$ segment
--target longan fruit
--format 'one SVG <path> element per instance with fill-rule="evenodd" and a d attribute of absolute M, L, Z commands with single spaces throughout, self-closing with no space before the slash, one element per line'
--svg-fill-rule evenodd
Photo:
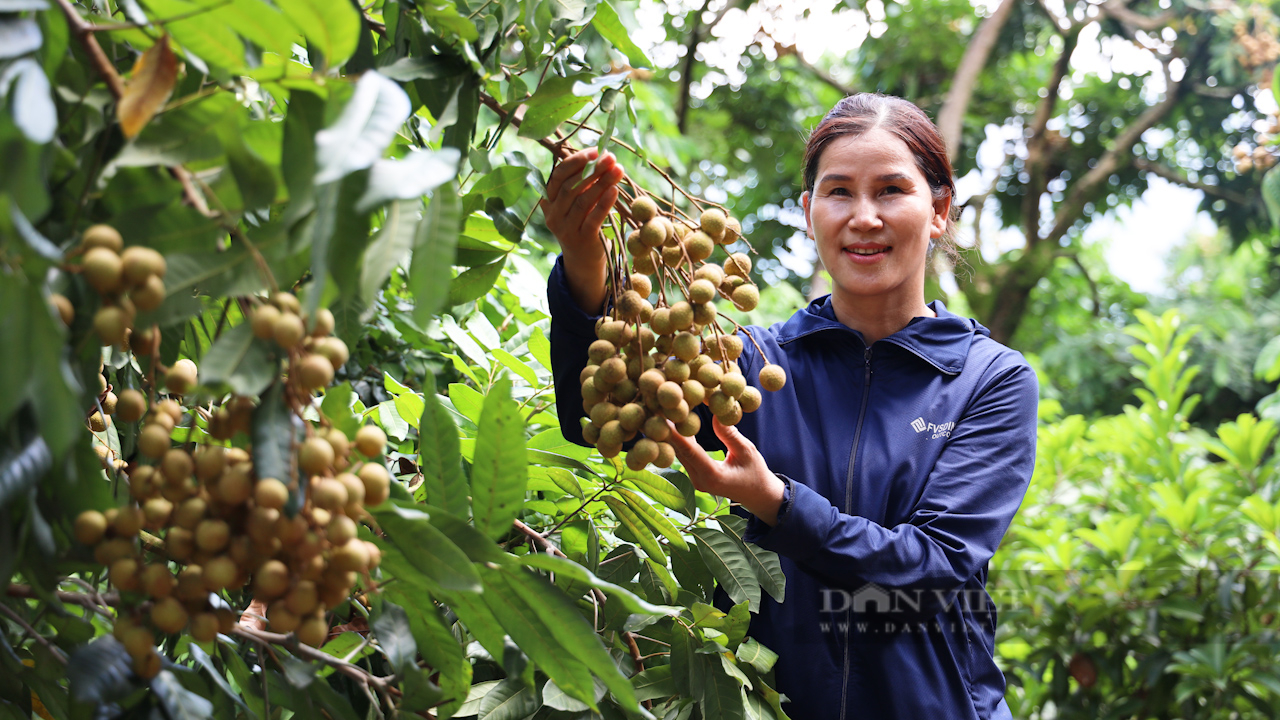
<path fill-rule="evenodd" d="M 153 650 L 143 657 L 133 658 L 132 665 L 135 674 L 143 681 L 149 681 L 155 678 L 159 673 L 163 666 L 160 655 Z"/>
<path fill-rule="evenodd" d="M 597 444 L 599 439 L 600 428 L 587 422 L 582 429 L 582 434 L 584 441 L 588 444 L 593 446 Z"/>
<path fill-rule="evenodd" d="M 718 242 L 723 238 L 726 229 L 727 219 L 724 212 L 715 208 L 704 210 L 700 217 L 700 227 L 703 232 Z"/>
<path fill-rule="evenodd" d="M 690 413 L 685 419 L 675 424 L 676 430 L 680 435 L 687 437 L 693 437 L 701 430 L 701 417 L 695 413 Z"/>
<path fill-rule="evenodd" d="M 691 410 L 686 400 L 682 400 L 673 407 L 667 408 L 662 408 L 662 412 L 663 416 L 677 424 L 684 422 L 690 415 Z"/>
<path fill-rule="evenodd" d="M 730 244 L 742 237 L 742 227 L 740 222 L 737 218 L 730 216 L 726 222 L 726 230 L 722 239 L 718 242 L 725 245 Z"/>
<path fill-rule="evenodd" d="M 330 428 L 327 432 L 323 433 L 323 437 L 330 443 L 334 450 L 336 459 L 343 459 L 350 453 L 350 442 L 345 434 L 340 430 L 336 428 Z"/>
<path fill-rule="evenodd" d="M 699 366 L 695 375 L 698 381 L 708 389 L 714 388 L 718 386 L 724 373 L 720 365 L 713 362 L 708 362 Z"/>
<path fill-rule="evenodd" d="M 306 335 L 305 327 L 301 318 L 293 314 L 283 313 L 274 323 L 272 336 L 278 345 L 286 349 L 291 349 L 298 345 Z"/>
<path fill-rule="evenodd" d="M 706 396 L 706 388 L 699 382 L 695 379 L 690 378 L 681 383 L 684 397 L 691 407 L 702 403 Z"/>
<path fill-rule="evenodd" d="M 123 239 L 120 233 L 113 227 L 103 224 L 97 224 L 86 228 L 82 236 L 80 246 L 87 251 L 96 248 L 103 248 L 118 254 L 123 248 Z"/>
<path fill-rule="evenodd" d="M 170 596 L 161 599 L 153 605 L 150 614 L 151 622 L 157 629 L 166 634 L 172 634 L 180 632 L 185 628 L 188 622 L 188 614 L 180 601 Z"/>
<path fill-rule="evenodd" d="M 167 479 L 173 481 L 182 480 L 192 475 L 194 468 L 194 463 L 187 451 L 181 448 L 173 448 L 166 451 L 160 465 L 160 470 Z"/>
<path fill-rule="evenodd" d="M 165 537 L 165 551 L 170 558 L 177 561 L 186 561 L 191 557 L 195 549 L 194 534 L 190 530 L 180 527 L 171 527 Z"/>
<path fill-rule="evenodd" d="M 771 391 L 777 391 L 784 387 L 786 380 L 786 374 L 782 367 L 775 364 L 766 364 L 761 370 L 759 374 L 759 381 L 762 388 Z"/>
<path fill-rule="evenodd" d="M 328 638 L 329 630 L 329 625 L 323 614 L 308 616 L 302 619 L 295 632 L 299 642 L 312 647 L 318 648 L 322 646 Z"/>
<path fill-rule="evenodd" d="M 337 337 L 330 337 L 317 339 L 312 351 L 328 359 L 335 370 L 344 366 L 349 358 L 349 351 L 344 341 Z"/>
<path fill-rule="evenodd" d="M 670 311 L 671 324 L 673 329 L 677 331 L 688 330 L 692 325 L 694 321 L 692 305 L 686 301 L 680 301 L 671 306 Z"/>
<path fill-rule="evenodd" d="M 645 300 L 639 293 L 634 290 L 626 290 L 619 298 L 616 309 L 619 317 L 626 320 L 633 320 L 640 317 L 641 315 Z"/>
<path fill-rule="evenodd" d="M 300 580 L 295 586 L 285 597 L 283 601 L 285 606 L 288 611 L 298 616 L 304 616 L 314 611 L 318 605 L 318 591 L 315 582 L 308 580 Z"/>
<path fill-rule="evenodd" d="M 282 291 L 277 291 L 270 297 L 270 302 L 283 312 L 298 315 L 301 311 L 301 307 L 300 302 L 296 296 L 291 293 Z"/>
<path fill-rule="evenodd" d="M 119 508 L 111 524 L 116 535 L 125 538 L 130 538 L 137 535 L 145 522 L 145 518 L 141 508 L 133 505 L 128 505 Z"/>
<path fill-rule="evenodd" d="M 225 548 L 230 539 L 230 528 L 225 521 L 217 519 L 205 519 L 198 524 L 194 534 L 197 547 L 208 552 L 217 552 Z"/>
<path fill-rule="evenodd" d="M 107 306 L 99 309 L 95 314 L 93 321 L 94 332 L 99 336 L 103 346 L 114 346 L 122 344 L 125 340 L 126 332 L 131 324 L 131 320 L 125 311 L 117 306 Z"/>
<path fill-rule="evenodd" d="M 344 485 L 347 491 L 348 500 L 346 509 L 347 515 L 358 515 L 364 503 L 365 497 L 365 486 L 358 476 L 348 472 L 337 474 L 336 480 Z"/>
<path fill-rule="evenodd" d="M 688 255 L 691 261 L 697 263 L 711 256 L 714 250 L 716 244 L 714 240 L 704 232 L 697 231 L 690 234 L 685 241 L 685 251 Z"/>
<path fill-rule="evenodd" d="M 273 305 L 265 304 L 255 308 L 250 318 L 251 331 L 254 336 L 260 339 L 274 339 L 275 324 L 281 316 L 281 311 Z"/>
<path fill-rule="evenodd" d="M 640 196 L 633 201 L 630 208 L 632 218 L 638 223 L 645 223 L 657 216 L 658 210 L 657 203 L 651 198 L 647 196 Z"/>
<path fill-rule="evenodd" d="M 139 570 L 138 561 L 132 557 L 125 557 L 114 560 L 110 565 L 108 573 L 111 583 L 119 590 L 123 592 L 136 592 L 142 587 L 138 576 Z"/>
<path fill-rule="evenodd" d="M 286 634 L 292 632 L 298 628 L 300 621 L 299 616 L 289 611 L 283 601 L 278 601 L 273 603 L 268 607 L 267 618 L 271 631 Z"/>
<path fill-rule="evenodd" d="M 669 444 L 665 442 L 659 442 L 659 457 L 652 463 L 659 468 L 669 468 L 674 463 L 675 457 L 674 448 Z"/>
<path fill-rule="evenodd" d="M 618 420 L 625 431 L 637 431 L 641 428 L 646 418 L 646 413 L 644 408 L 640 404 L 634 403 L 628 403 L 619 410 L 618 415 Z"/>
<path fill-rule="evenodd" d="M 95 545 L 101 541 L 107 529 L 107 522 L 105 517 L 102 513 L 95 510 L 86 510 L 79 514 L 74 522 L 74 528 L 73 533 L 78 542 L 86 546 Z"/>
<path fill-rule="evenodd" d="M 650 322 L 650 326 L 653 332 L 661 336 L 666 336 L 671 334 L 674 330 L 671 318 L 671 309 L 664 307 L 656 308 Z"/>
<path fill-rule="evenodd" d="M 667 381 L 665 375 L 662 371 L 655 369 L 650 369 L 643 372 L 638 379 L 637 383 L 641 392 L 647 395 L 651 395 L 657 392 L 660 386 Z"/>
<path fill-rule="evenodd" d="M 154 652 L 155 640 L 151 632 L 145 628 L 134 625 L 121 633 L 120 641 L 130 656 L 136 661 Z"/>
<path fill-rule="evenodd" d="M 363 540 L 353 539 L 334 549 L 330 559 L 330 569 L 342 572 L 364 572 L 368 569 L 369 559 L 368 550 Z"/>
<path fill-rule="evenodd" d="M 357 526 L 354 520 L 344 515 L 336 515 L 327 523 L 325 531 L 325 536 L 328 541 L 334 545 L 342 545 L 351 540 L 357 538 Z"/>
<path fill-rule="evenodd" d="M 107 422 L 103 414 L 97 411 L 96 411 L 89 416 L 88 421 L 89 428 L 94 432 L 104 432 L 107 427 Z"/>
<path fill-rule="evenodd" d="M 282 561 L 271 559 L 261 565 L 254 576 L 254 591 L 255 597 L 259 596 L 263 599 L 273 599 L 282 596 L 289 589 L 289 574 L 288 569 Z"/>
<path fill-rule="evenodd" d="M 624 377 L 614 388 L 613 394 L 617 401 L 624 404 L 633 400 L 638 395 L 638 388 L 633 380 Z"/>
<path fill-rule="evenodd" d="M 389 496 L 389 492 L 391 479 L 387 469 L 379 462 L 364 463 L 357 475 L 365 486 L 365 506 L 376 507 L 386 501 Z"/>
<path fill-rule="evenodd" d="M 714 263 L 704 263 L 694 272 L 693 277 L 695 281 L 704 279 L 708 281 L 714 286 L 719 286 L 724 278 L 724 272 L 720 266 Z"/>
<path fill-rule="evenodd" d="M 225 471 L 218 480 L 216 487 L 218 499 L 227 505 L 236 506 L 243 504 L 253 493 L 254 487 L 248 469 L 241 466 L 236 466 Z"/>
<path fill-rule="evenodd" d="M 676 335 L 673 344 L 673 354 L 686 363 L 692 360 L 700 354 L 702 342 L 700 338 L 696 335 L 687 331 L 683 331 Z"/>
<path fill-rule="evenodd" d="M 744 284 L 735 289 L 732 294 L 732 300 L 736 307 L 740 310 L 748 312 L 756 308 L 759 301 L 759 290 L 755 285 L 749 284 Z"/>
<path fill-rule="evenodd" d="M 205 499 L 197 496 L 187 499 L 176 505 L 172 518 L 173 526 L 193 532 L 199 524 L 206 516 L 208 511 L 208 505 Z"/>
<path fill-rule="evenodd" d="M 203 578 L 206 589 L 212 592 L 218 592 L 224 589 L 233 587 L 239 573 L 239 569 L 234 560 L 225 555 L 220 555 L 208 561 L 203 567 Z"/>
<path fill-rule="evenodd" d="M 159 332 L 153 327 L 141 329 L 136 328 L 129 334 L 128 341 L 130 349 L 136 356 L 145 357 L 152 355 L 155 348 L 155 338 Z"/>
<path fill-rule="evenodd" d="M 132 541 L 121 538 L 114 538 L 100 541 L 94 549 L 94 561 L 103 566 L 109 566 L 116 560 L 134 555 L 134 545 Z"/>
<path fill-rule="evenodd" d="M 660 405 L 664 408 L 673 408 L 683 401 L 683 392 L 681 386 L 674 382 L 668 380 L 663 382 L 659 387 L 656 394 L 657 399 Z"/>
<path fill-rule="evenodd" d="M 385 433 L 381 428 L 375 425 L 364 425 L 356 433 L 355 441 L 356 449 L 364 456 L 368 458 L 380 457 L 384 453 L 387 440 Z"/>
<path fill-rule="evenodd" d="M 197 448 L 194 454 L 194 472 L 197 479 L 207 482 L 219 476 L 227 466 L 225 448 L 215 445 L 202 445 Z"/>
<path fill-rule="evenodd" d="M 648 298 L 652 292 L 652 282 L 648 275 L 639 273 L 635 273 L 630 276 L 629 280 L 631 288 L 635 290 L 641 297 Z"/>
<path fill-rule="evenodd" d="M 752 262 L 750 258 L 747 254 L 739 252 L 731 255 L 724 264 L 724 270 L 727 275 L 734 275 L 743 278 L 747 278 L 752 268 Z"/>
<path fill-rule="evenodd" d="M 298 454 L 300 468 L 309 475 L 315 475 L 327 472 L 332 465 L 335 458 L 333 447 L 325 439 L 313 437 L 305 440 Z"/>
<path fill-rule="evenodd" d="M 50 302 L 56 310 L 62 322 L 65 326 L 70 326 L 74 320 L 75 315 L 74 308 L 70 300 L 61 294 L 54 293 L 50 295 Z"/>
<path fill-rule="evenodd" d="M 716 416 L 721 423 L 726 426 L 732 426 L 740 422 L 744 414 L 741 405 L 735 400 L 731 400 L 732 403 L 725 412 Z"/>
<path fill-rule="evenodd" d="M 317 338 L 321 338 L 331 335 L 336 326 L 335 319 L 331 311 L 326 308 L 318 308 L 311 319 L 310 326 L 310 336 Z"/>
<path fill-rule="evenodd" d="M 608 446 L 618 446 L 620 448 L 624 431 L 619 421 L 613 420 L 603 425 L 600 429 L 600 435 L 598 443 Z"/>
<path fill-rule="evenodd" d="M 739 372 L 728 372 L 723 375 L 719 386 L 721 391 L 728 396 L 736 400 L 741 396 L 746 387 L 746 380 Z"/>
<path fill-rule="evenodd" d="M 195 363 L 189 359 L 183 358 L 176 361 L 165 376 L 165 387 L 171 394 L 180 395 L 186 395 L 196 383 L 198 378 L 198 369 Z"/>
<path fill-rule="evenodd" d="M 760 391 L 756 388 L 748 385 L 738 399 L 744 413 L 748 413 L 753 412 L 759 408 L 762 402 L 762 397 Z"/>
<path fill-rule="evenodd" d="M 334 367 L 328 358 L 314 353 L 305 356 L 297 365 L 297 376 L 303 387 L 312 390 L 324 387 L 330 384 L 334 377 Z"/>
<path fill-rule="evenodd" d="M 711 281 L 705 278 L 696 279 L 690 284 L 688 297 L 690 302 L 694 304 L 700 304 L 712 301 L 716 296 L 716 287 Z"/>
<path fill-rule="evenodd" d="M 311 501 L 315 507 L 332 512 L 343 508 L 347 503 L 348 499 L 345 487 L 342 483 L 334 479 L 321 477 L 311 483 Z M 316 524 L 324 524 L 318 520 Z"/>
<path fill-rule="evenodd" d="M 167 264 L 163 255 L 154 249 L 140 246 L 130 246 L 121 253 L 123 279 L 129 286 L 137 286 L 142 284 L 152 277 L 160 280 L 167 273 Z"/>
<path fill-rule="evenodd" d="M 148 275 L 141 283 L 130 292 L 129 296 L 139 310 L 146 312 L 154 310 L 162 306 L 166 296 L 166 287 L 158 275 Z"/>
<path fill-rule="evenodd" d="M 122 287 L 122 264 L 120 256 L 114 251 L 103 247 L 95 247 L 90 249 L 85 253 L 82 266 L 82 273 L 87 283 L 100 293 L 105 295 L 115 293 Z"/>

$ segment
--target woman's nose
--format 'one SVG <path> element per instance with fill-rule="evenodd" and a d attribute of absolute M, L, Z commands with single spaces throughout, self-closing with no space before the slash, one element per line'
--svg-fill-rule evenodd
<path fill-rule="evenodd" d="M 883 225 L 875 202 L 870 199 L 861 197 L 854 197 L 850 209 L 849 225 L 851 229 L 864 232 L 878 229 Z"/>

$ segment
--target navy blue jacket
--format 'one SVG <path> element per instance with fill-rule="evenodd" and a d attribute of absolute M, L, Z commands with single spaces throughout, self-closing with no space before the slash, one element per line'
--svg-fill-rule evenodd
<path fill-rule="evenodd" d="M 789 486 L 778 524 L 772 528 L 751 517 L 747 539 L 779 554 L 787 582 L 784 604 L 765 596 L 750 635 L 778 653 L 776 689 L 788 696 L 787 713 L 798 720 L 844 718 L 924 720 L 1009 718 L 1004 677 L 994 662 L 996 610 L 985 588 L 988 564 L 1024 497 L 1034 466 L 1038 393 L 1035 374 L 1020 354 L 990 339 L 988 329 L 932 303 L 937 318 L 916 318 L 898 332 L 868 347 L 859 333 L 838 322 L 826 296 L 772 328 L 749 328 L 769 360 L 785 368 L 788 383 L 737 425 Z M 594 336 L 594 319 L 577 307 L 568 292 L 560 261 L 549 280 L 552 356 L 559 414 L 565 438 L 581 443 L 579 374 Z M 739 361 L 747 381 L 756 385 L 763 359 L 749 340 Z M 705 415 L 699 442 L 709 449 L 722 448 Z"/>

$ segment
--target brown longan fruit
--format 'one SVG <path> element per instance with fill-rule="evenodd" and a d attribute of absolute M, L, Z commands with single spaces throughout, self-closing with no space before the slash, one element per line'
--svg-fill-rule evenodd
<path fill-rule="evenodd" d="M 194 534 L 197 547 L 208 552 L 217 552 L 225 548 L 230 539 L 230 528 L 225 521 L 217 519 L 205 519 L 198 524 Z"/>
<path fill-rule="evenodd" d="M 688 379 L 681 383 L 684 397 L 691 407 L 702 403 L 706 395 L 706 390 L 704 386 L 695 379 Z"/>
<path fill-rule="evenodd" d="M 645 408 L 641 405 L 636 403 L 628 403 L 621 408 L 618 413 L 618 420 L 625 431 L 638 431 L 644 423 L 646 416 Z"/>
<path fill-rule="evenodd" d="M 640 317 L 645 300 L 634 290 L 626 290 L 619 298 L 616 308 L 618 316 L 622 319 L 627 320 L 633 320 Z"/>
<path fill-rule="evenodd" d="M 94 559 L 99 565 L 108 566 L 116 560 L 125 557 L 132 557 L 135 551 L 133 541 L 120 538 L 111 538 L 98 543 L 94 550 Z"/>
<path fill-rule="evenodd" d="M 721 424 L 728 426 L 732 426 L 740 422 L 743 416 L 743 409 L 738 401 L 730 399 L 731 404 L 726 408 L 724 412 L 716 415 Z"/>
<path fill-rule="evenodd" d="M 167 264 L 163 255 L 154 249 L 140 246 L 130 246 L 121 253 L 123 279 L 130 286 L 142 285 L 150 276 L 160 280 L 167 273 Z"/>
<path fill-rule="evenodd" d="M 312 647 L 318 648 L 324 644 L 328 637 L 329 631 L 329 625 L 323 614 L 308 616 L 302 619 L 295 632 L 299 642 Z"/>
<path fill-rule="evenodd" d="M 223 472 L 227 465 L 225 449 L 216 445 L 201 445 L 194 452 L 194 472 L 197 479 L 207 482 L 217 477 Z"/>
<path fill-rule="evenodd" d="M 701 350 L 701 339 L 696 335 L 690 332 L 684 331 L 675 336 L 673 343 L 673 354 L 682 360 L 687 363 L 699 355 Z"/>
<path fill-rule="evenodd" d="M 126 334 L 130 327 L 131 320 L 125 311 L 117 306 L 107 306 L 99 309 L 95 314 L 93 321 L 94 330 L 104 346 L 114 346 L 122 344 L 126 338 Z"/>
<path fill-rule="evenodd" d="M 203 578 L 206 589 L 212 592 L 219 592 L 224 589 L 233 587 L 239 574 L 239 569 L 233 559 L 225 555 L 220 555 L 209 560 L 203 567 Z"/>
<path fill-rule="evenodd" d="M 676 331 L 688 330 L 692 326 L 694 321 L 692 305 L 686 301 L 680 301 L 671 306 L 670 310 L 670 314 L 672 329 Z"/>
<path fill-rule="evenodd" d="M 351 473 L 347 472 L 338 474 L 336 480 L 344 485 L 347 491 L 348 500 L 346 508 L 347 515 L 358 516 L 362 509 L 365 498 L 365 488 L 364 484 L 359 477 Z"/>
<path fill-rule="evenodd" d="M 281 510 L 288 500 L 289 492 L 287 486 L 279 480 L 274 478 L 266 478 L 258 481 L 254 487 L 253 494 L 256 504 L 261 508 Z"/>
<path fill-rule="evenodd" d="M 668 380 L 662 383 L 657 390 L 656 397 L 660 405 L 664 408 L 673 408 L 683 401 L 683 394 L 681 386 L 674 382 Z"/>
<path fill-rule="evenodd" d="M 326 473 L 334 462 L 335 454 L 332 446 L 326 440 L 316 437 L 312 437 L 305 440 L 298 452 L 299 466 L 309 475 L 314 475 Z"/>
<path fill-rule="evenodd" d="M 315 582 L 308 580 L 300 580 L 295 586 L 285 597 L 283 601 L 286 609 L 297 616 L 304 616 L 314 611 L 318 605 L 318 590 Z"/>
<path fill-rule="evenodd" d="M 144 566 L 140 574 L 142 591 L 150 597 L 158 600 L 170 597 L 176 582 L 165 563 L 160 562 Z"/>
<path fill-rule="evenodd" d="M 786 374 L 782 367 L 775 364 L 766 364 L 761 370 L 759 374 L 759 379 L 761 387 L 766 390 L 773 391 L 777 391 L 784 387 L 786 380 Z"/>
<path fill-rule="evenodd" d="M 652 439 L 646 438 L 642 438 L 636 442 L 634 446 L 628 451 L 626 461 L 628 468 L 637 471 L 641 470 L 658 458 L 659 452 L 658 443 Z"/>
<path fill-rule="evenodd" d="M 385 433 L 381 428 L 375 425 L 364 425 L 357 431 L 355 439 L 356 449 L 364 456 L 368 458 L 380 457 L 384 453 L 387 441 Z"/>
<path fill-rule="evenodd" d="M 155 640 L 153 635 L 148 629 L 135 625 L 128 628 L 121 633 L 119 639 L 130 656 L 135 660 L 141 659 L 154 652 Z"/>
<path fill-rule="evenodd" d="M 260 339 L 273 339 L 275 326 L 281 315 L 281 311 L 273 305 L 265 304 L 255 308 L 250 318 L 251 331 L 254 336 Z"/>
<path fill-rule="evenodd" d="M 216 490 L 217 499 L 228 505 L 235 506 L 243 504 L 253 493 L 253 482 L 250 476 L 248 468 L 241 464 L 225 470 L 217 481 Z"/>
<path fill-rule="evenodd" d="M 185 628 L 188 622 L 188 614 L 180 601 L 172 597 L 165 597 L 154 604 L 150 613 L 151 622 L 157 629 L 166 634 L 172 634 L 180 632 Z"/>
<path fill-rule="evenodd" d="M 722 244 L 730 244 L 742 237 L 742 227 L 740 222 L 737 218 L 730 216 L 726 222 L 726 230 L 723 239 L 719 241 Z"/>
<path fill-rule="evenodd" d="M 189 359 L 183 358 L 176 361 L 166 374 L 165 379 L 165 385 L 168 392 L 177 395 L 185 395 L 195 386 L 198 376 L 198 369 L 195 363 Z"/>
<path fill-rule="evenodd" d="M 616 384 L 627 378 L 627 363 L 620 357 L 613 357 L 604 361 L 597 372 L 595 377 L 602 378 L 605 382 L 616 386 Z"/>
<path fill-rule="evenodd" d="M 134 505 L 127 505 L 118 509 L 111 523 L 112 528 L 118 537 L 129 538 L 136 536 L 142 528 L 145 518 L 141 508 Z"/>
<path fill-rule="evenodd" d="M 351 540 L 357 538 L 357 526 L 354 520 L 344 515 L 335 515 L 326 526 L 325 532 L 325 536 L 328 541 L 334 545 L 342 545 Z"/>
<path fill-rule="evenodd" d="M 590 445 L 597 445 L 599 438 L 600 428 L 587 422 L 582 429 L 582 435 L 585 442 Z"/>
<path fill-rule="evenodd" d="M 600 435 L 598 443 L 609 447 L 616 446 L 620 449 L 624 432 L 620 422 L 616 420 L 603 424 L 600 430 Z"/>
<path fill-rule="evenodd" d="M 691 410 L 686 400 L 682 400 L 673 407 L 667 408 L 662 408 L 662 412 L 663 416 L 675 423 L 680 423 L 686 420 L 690 415 Z"/>
<path fill-rule="evenodd" d="M 323 433 L 323 437 L 330 443 L 334 450 L 336 460 L 345 459 L 350 451 L 350 442 L 344 432 L 336 428 L 330 428 L 328 431 Z"/>
<path fill-rule="evenodd" d="M 95 545 L 101 541 L 107 529 L 107 522 L 105 517 L 102 513 L 95 510 L 86 510 L 79 514 L 74 522 L 74 528 L 73 533 L 78 542 L 87 546 Z"/>
<path fill-rule="evenodd" d="M 714 388 L 718 386 L 724 373 L 720 365 L 713 362 L 709 362 L 700 365 L 695 375 L 698 381 L 708 389 Z"/>
<path fill-rule="evenodd" d="M 327 358 L 317 354 L 307 354 L 296 366 L 297 376 L 303 387 L 312 390 L 324 387 L 330 384 L 334 377 L 334 368 L 332 364 Z"/>
<path fill-rule="evenodd" d="M 132 660 L 132 667 L 138 678 L 144 681 L 149 681 L 155 678 L 159 673 L 163 666 L 160 655 L 153 650 L 149 654 Z"/>
<path fill-rule="evenodd" d="M 118 254 L 123 248 L 123 239 L 120 233 L 114 228 L 105 224 L 96 224 L 86 228 L 82 236 L 80 245 L 82 249 L 104 248 Z"/>
<path fill-rule="evenodd" d="M 723 375 L 720 384 L 720 391 L 731 398 L 738 399 L 742 394 L 746 387 L 746 380 L 739 372 L 728 372 Z"/>
<path fill-rule="evenodd" d="M 338 337 L 330 337 L 317 339 L 312 351 L 328 359 L 335 370 L 344 366 L 349 358 L 349 351 L 345 342 Z"/>
<path fill-rule="evenodd" d="M 272 599 L 277 598 L 285 594 L 289 587 L 289 574 L 288 569 L 282 561 L 271 559 L 261 565 L 254 576 L 254 595 L 263 599 Z"/>
<path fill-rule="evenodd" d="M 638 223 L 646 223 L 653 218 L 657 216 L 658 210 L 657 203 L 651 198 L 647 196 L 640 196 L 633 201 L 630 208 L 632 218 Z"/>
<path fill-rule="evenodd" d="M 720 266 L 714 263 L 704 263 L 694 272 L 693 277 L 695 281 L 704 279 L 710 282 L 714 286 L 718 287 L 724 278 L 724 271 Z"/>
<path fill-rule="evenodd" d="M 724 264 L 724 270 L 727 275 L 734 275 L 743 278 L 747 278 L 752 268 L 752 262 L 750 258 L 747 254 L 739 252 L 731 255 Z"/>
<path fill-rule="evenodd" d="M 732 300 L 735 306 L 740 310 L 747 312 L 753 310 L 757 307 L 759 300 L 759 290 L 754 284 L 744 284 L 735 289 L 732 294 Z"/>
<path fill-rule="evenodd" d="M 335 319 L 331 311 L 326 308 L 318 308 L 315 312 L 309 324 L 310 336 L 317 338 L 321 338 L 331 335 L 335 328 L 336 324 Z"/>
<path fill-rule="evenodd" d="M 753 412 L 759 408 L 762 402 L 762 397 L 760 391 L 756 388 L 748 385 L 738 399 L 744 413 L 748 413 Z"/>
<path fill-rule="evenodd" d="M 301 304 L 297 297 L 291 293 L 283 291 L 277 291 L 270 297 L 270 302 L 283 312 L 298 315 L 301 311 Z"/>
<path fill-rule="evenodd" d="M 348 499 L 345 486 L 333 478 L 322 478 L 314 479 L 311 485 L 311 501 L 316 508 L 322 509 L 330 512 L 340 510 L 347 504 Z M 318 524 L 325 524 L 319 521 Z"/>
<path fill-rule="evenodd" d="M 137 309 L 146 312 L 154 310 L 162 306 L 166 296 L 166 287 L 158 275 L 148 275 L 141 283 L 130 292 L 129 297 L 134 303 Z"/>
<path fill-rule="evenodd" d="M 330 569 L 342 572 L 364 572 L 368 570 L 369 558 L 368 550 L 364 541 L 357 539 L 352 539 L 345 544 L 334 549 L 330 559 Z"/>
<path fill-rule="evenodd" d="M 129 334 L 128 341 L 130 349 L 136 356 L 143 357 L 151 356 L 155 349 L 155 340 L 158 334 L 158 330 L 157 331 L 154 326 L 146 328 L 136 328 Z"/>
<path fill-rule="evenodd" d="M 687 437 L 693 437 L 701 430 L 701 417 L 695 413 L 690 413 L 685 419 L 675 424 L 676 430 L 680 435 Z"/>
<path fill-rule="evenodd" d="M 714 250 L 716 244 L 714 240 L 704 232 L 697 231 L 690 234 L 685 241 L 685 251 L 692 262 L 699 262 L 711 256 Z"/>
<path fill-rule="evenodd" d="M 306 336 L 305 326 L 301 318 L 296 315 L 288 313 L 283 313 L 274 323 L 272 336 L 278 345 L 286 349 L 291 349 L 297 346 Z"/>
<path fill-rule="evenodd" d="M 661 307 L 655 310 L 650 321 L 650 326 L 653 332 L 661 336 L 670 335 L 674 330 L 671 318 L 671 308 Z"/>
<path fill-rule="evenodd" d="M 160 465 L 160 470 L 167 479 L 171 481 L 182 480 L 192 475 L 194 468 L 193 460 L 186 450 L 179 448 L 173 448 L 166 451 Z"/>
<path fill-rule="evenodd" d="M 252 508 L 245 522 L 245 531 L 254 542 L 260 545 L 270 545 L 272 540 L 276 539 L 277 526 L 281 518 L 280 510 L 260 506 Z"/>
<path fill-rule="evenodd" d="M 170 558 L 177 561 L 186 561 L 192 556 L 195 550 L 195 543 L 193 531 L 180 527 L 171 527 L 165 537 L 165 551 Z"/>
<path fill-rule="evenodd" d="M 712 301 L 716 296 L 716 286 L 708 279 L 703 278 L 701 279 L 696 279 L 690 284 L 688 296 L 690 302 L 694 304 L 700 304 Z"/>
<path fill-rule="evenodd" d="M 122 264 L 120 256 L 114 251 L 103 247 L 95 247 L 90 249 L 85 253 L 82 266 L 82 273 L 87 283 L 100 293 L 105 295 L 114 293 L 120 290 L 122 283 Z"/>
<path fill-rule="evenodd" d="M 107 423 L 106 419 L 102 413 L 96 411 L 88 417 L 88 424 L 91 431 L 98 433 L 106 431 Z"/>
<path fill-rule="evenodd" d="M 641 297 L 646 298 L 650 296 L 652 292 L 652 282 L 648 275 L 640 273 L 634 273 L 629 278 L 630 287 L 635 290 Z"/>
<path fill-rule="evenodd" d="M 65 326 L 70 326 L 74 320 L 75 315 L 74 308 L 70 300 L 61 294 L 54 293 L 50 295 L 50 302 L 56 310 L 62 322 Z"/>
<path fill-rule="evenodd" d="M 665 442 L 659 442 L 659 457 L 652 463 L 659 468 L 669 468 L 675 462 L 675 455 L 674 448 L 669 444 Z"/>
<path fill-rule="evenodd" d="M 287 634 L 297 629 L 300 623 L 298 615 L 290 612 L 283 601 L 278 601 L 273 603 L 268 607 L 267 618 L 270 628 L 274 632 Z"/>
<path fill-rule="evenodd" d="M 370 462 L 363 465 L 357 475 L 365 486 L 365 506 L 376 507 L 386 501 L 389 496 L 390 482 L 390 476 L 386 468 L 379 462 Z"/>
<path fill-rule="evenodd" d="M 173 526 L 193 532 L 200 523 L 206 517 L 208 510 L 208 505 L 205 499 L 197 496 L 186 499 L 176 505 L 172 518 Z"/>
<path fill-rule="evenodd" d="M 138 561 L 132 557 L 117 558 L 110 564 L 108 573 L 111 583 L 119 590 L 123 592 L 135 592 L 141 589 L 141 584 L 138 576 L 139 568 Z"/>
<path fill-rule="evenodd" d="M 724 212 L 715 208 L 704 210 L 700 217 L 700 227 L 702 231 L 718 242 L 723 238 L 726 229 L 727 219 Z"/>

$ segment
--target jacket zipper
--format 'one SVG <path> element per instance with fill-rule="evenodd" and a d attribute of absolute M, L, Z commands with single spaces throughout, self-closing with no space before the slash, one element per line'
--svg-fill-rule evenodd
<path fill-rule="evenodd" d="M 865 367 L 863 393 L 848 469 L 846 483 L 845 514 L 851 514 L 854 473 L 861 433 L 869 398 L 869 389 L 872 371 L 871 361 L 872 351 L 868 345 L 864 351 L 864 363 Z M 843 677 L 840 716 L 841 720 L 845 717 L 847 701 L 847 693 L 850 671 L 850 625 L 852 621 L 851 612 L 846 609 L 846 617 L 844 639 Z"/>

